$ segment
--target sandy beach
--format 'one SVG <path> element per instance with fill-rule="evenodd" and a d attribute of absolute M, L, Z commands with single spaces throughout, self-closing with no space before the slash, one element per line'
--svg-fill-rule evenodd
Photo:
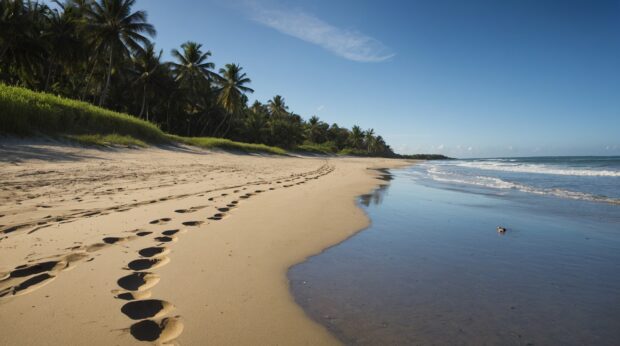
<path fill-rule="evenodd" d="M 184 147 L 137 149 L 94 149 L 41 142 L 5 141 L 0 148 L 0 320 L 2 345 L 53 344 L 127 345 L 147 342 L 193 345 L 201 344 L 322 345 L 339 343 L 324 328 L 307 317 L 290 295 L 286 272 L 289 267 L 348 237 L 368 225 L 368 219 L 355 203 L 356 196 L 370 191 L 382 182 L 373 168 L 395 167 L 412 163 L 407 161 L 371 158 L 290 157 L 235 154 Z"/>

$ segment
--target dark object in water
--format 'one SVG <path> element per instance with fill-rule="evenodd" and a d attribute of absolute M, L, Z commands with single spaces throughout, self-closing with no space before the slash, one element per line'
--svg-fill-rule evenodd
<path fill-rule="evenodd" d="M 499 226 L 498 225 L 497 230 L 498 233 L 502 233 L 502 234 L 506 232 L 507 229 L 505 227 Z"/>

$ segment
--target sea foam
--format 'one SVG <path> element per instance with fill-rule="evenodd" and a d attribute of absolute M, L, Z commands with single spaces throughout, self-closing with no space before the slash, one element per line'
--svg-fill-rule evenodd
<path fill-rule="evenodd" d="M 503 161 L 497 160 L 495 161 L 484 161 L 462 162 L 457 163 L 456 166 L 486 170 L 490 170 L 521 173 L 544 174 L 556 175 L 577 176 L 593 176 L 616 177 L 620 177 L 620 171 L 612 170 L 594 169 L 559 167 L 554 167 L 549 165 L 537 164 L 532 164 L 514 163 L 514 161 Z"/>

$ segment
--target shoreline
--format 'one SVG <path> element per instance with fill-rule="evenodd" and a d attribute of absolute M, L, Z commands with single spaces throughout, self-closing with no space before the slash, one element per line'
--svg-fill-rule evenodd
<path fill-rule="evenodd" d="M 221 344 L 339 344 L 338 340 L 303 311 L 290 292 L 287 272 L 290 267 L 344 240 L 368 226 L 368 218 L 355 202 L 357 196 L 367 193 L 379 185 L 378 174 L 368 169 L 409 165 L 412 161 L 370 158 L 283 158 L 266 156 L 238 155 L 193 149 L 188 152 L 174 152 L 159 149 L 127 150 L 112 153 L 82 148 L 60 148 L 59 158 L 81 156 L 68 162 L 45 161 L 38 163 L 28 160 L 2 171 L 3 179 L 45 167 L 50 171 L 81 167 L 82 179 L 97 174 L 92 167 L 107 165 L 118 170 L 122 180 L 132 172 L 130 165 L 141 167 L 161 159 L 164 175 L 158 166 L 153 174 L 138 178 L 144 188 L 126 196 L 113 193 L 104 196 L 114 202 L 87 199 L 98 192 L 84 192 L 79 203 L 60 203 L 65 211 L 85 203 L 105 211 L 93 216 L 83 217 L 39 230 L 31 235 L 21 230 L 0 237 L 0 250 L 9 255 L 0 264 L 0 271 L 8 271 L 23 259 L 41 258 L 57 251 L 59 243 L 95 243 L 110 231 L 123 241 L 95 252 L 82 251 L 92 260 L 66 265 L 76 269 L 53 272 L 54 280 L 47 285 L 17 297 L 0 298 L 1 324 L 12 332 L 0 337 L 1 342 L 43 343 L 52 341 L 56 343 L 133 344 L 137 342 L 128 328 L 134 321 L 125 316 L 127 301 L 115 299 L 111 293 L 119 289 L 116 281 L 130 273 L 126 265 L 139 258 L 136 252 L 154 245 L 151 237 L 167 229 L 180 229 L 171 242 L 157 245 L 166 248 L 165 260 L 148 269 L 156 279 L 153 287 L 142 291 L 166 307 L 150 318 L 164 327 L 158 342 L 168 337 L 184 344 L 210 343 Z M 127 208 L 122 218 L 104 208 L 128 202 L 138 196 L 164 200 Z M 188 177 L 183 184 L 166 186 L 162 183 L 176 167 L 185 167 L 186 171 L 176 174 Z M 213 164 L 212 183 L 191 169 L 198 164 Z M 1 211 L 0 225 L 18 221 L 20 214 L 9 215 L 19 207 Z M 39 214 L 53 213 L 57 207 L 51 206 L 42 212 L 24 208 L 23 217 L 36 219 Z M 205 218 L 224 205 L 230 205 L 222 222 Z M 154 233 L 145 237 L 119 236 L 136 229 Z M 28 256 L 34 237 L 38 240 L 37 256 Z M 249 190 L 261 191 L 244 200 L 238 197 Z M 282 174 L 299 183 L 282 183 Z M 194 226 L 190 223 L 195 219 L 206 223 Z M 160 225 L 148 222 L 169 219 Z M 33 324 L 41 328 L 32 333 Z M 216 198 L 212 203 L 205 203 L 208 198 Z M 192 210 L 175 214 L 174 210 Z"/>

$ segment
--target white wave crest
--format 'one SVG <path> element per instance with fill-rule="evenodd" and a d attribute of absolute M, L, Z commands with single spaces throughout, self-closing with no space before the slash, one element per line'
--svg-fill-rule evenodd
<path fill-rule="evenodd" d="M 537 188 L 523 184 L 506 181 L 498 178 L 482 176 L 475 176 L 469 177 L 443 172 L 434 167 L 429 167 L 427 171 L 431 179 L 442 182 L 459 184 L 474 185 L 489 188 L 508 190 L 515 190 L 523 192 L 541 195 L 545 195 L 578 200 L 582 200 L 607 203 L 611 204 L 620 205 L 620 199 L 616 199 L 608 197 L 585 193 L 555 188 L 546 189 L 542 188 Z"/>
<path fill-rule="evenodd" d="M 578 176 L 593 176 L 616 177 L 620 177 L 620 171 L 610 170 L 583 169 L 581 168 L 562 168 L 545 165 L 535 164 L 527 164 L 492 161 L 476 161 L 472 162 L 461 162 L 454 164 L 457 166 L 478 169 L 521 173 L 546 174 L 555 175 Z"/>

